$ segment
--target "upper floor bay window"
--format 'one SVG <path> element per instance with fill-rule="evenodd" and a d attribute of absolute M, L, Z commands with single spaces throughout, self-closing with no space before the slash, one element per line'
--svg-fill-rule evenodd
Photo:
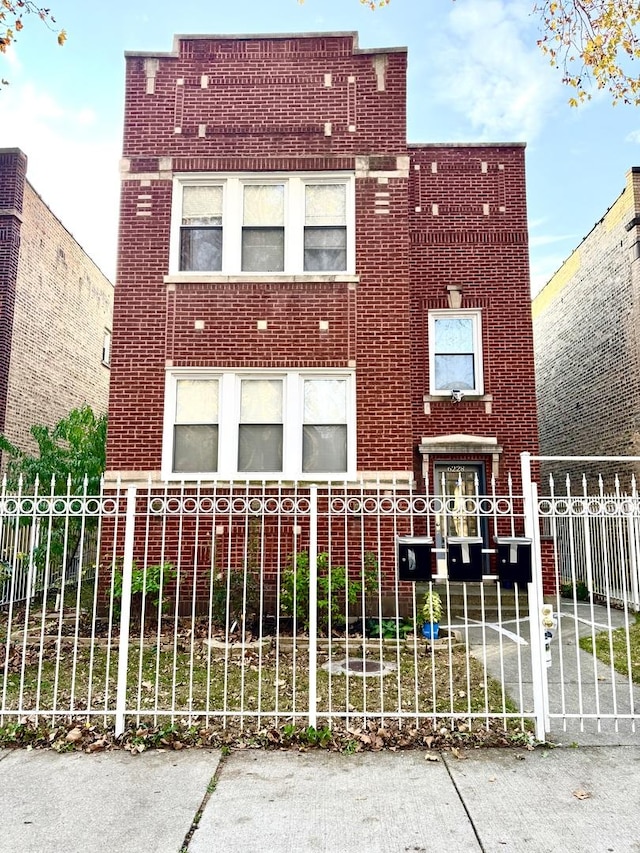
<path fill-rule="evenodd" d="M 324 372 L 222 371 L 176 369 L 167 373 L 163 461 L 163 476 L 194 478 L 307 479 L 344 478 L 355 475 L 355 395 L 353 374 L 335 371 Z"/>
<path fill-rule="evenodd" d="M 481 328 L 481 314 L 479 310 L 471 311 L 442 310 L 429 312 L 429 341 L 430 393 L 434 395 L 447 394 L 454 390 L 459 390 L 469 394 L 480 395 L 484 394 Z"/>
<path fill-rule="evenodd" d="M 173 217 L 170 266 L 173 273 L 197 272 L 228 275 L 249 274 L 351 274 L 355 272 L 355 223 L 354 178 L 343 173 L 321 175 L 280 176 L 268 174 L 244 176 L 193 174 L 176 177 L 174 186 Z"/>

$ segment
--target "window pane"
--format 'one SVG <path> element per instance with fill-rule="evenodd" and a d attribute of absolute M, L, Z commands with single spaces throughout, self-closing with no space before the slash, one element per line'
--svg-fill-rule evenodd
<path fill-rule="evenodd" d="M 176 384 L 176 412 L 175 423 L 180 424 L 212 424 L 218 422 L 218 398 L 219 384 L 217 379 L 179 379 Z"/>
<path fill-rule="evenodd" d="M 180 271 L 218 271 L 222 269 L 222 228 L 190 228 L 182 227 L 180 235 Z"/>
<path fill-rule="evenodd" d="M 343 379 L 312 379 L 304 381 L 304 424 L 334 424 L 346 422 L 347 403 L 346 399 L 347 381 Z"/>
<path fill-rule="evenodd" d="M 183 191 L 182 225 L 222 226 L 222 205 L 223 191 L 222 186 L 184 186 Z"/>
<path fill-rule="evenodd" d="M 304 269 L 308 271 L 340 271 L 346 269 L 346 227 L 306 227 L 304 231 Z"/>
<path fill-rule="evenodd" d="M 284 183 L 274 185 L 244 185 L 244 203 L 243 226 L 284 226 Z"/>
<path fill-rule="evenodd" d="M 439 390 L 457 389 L 462 390 L 471 390 L 475 388 L 474 365 L 474 355 L 435 355 L 435 387 Z"/>
<path fill-rule="evenodd" d="M 188 472 L 217 472 L 218 446 L 218 426 L 214 424 L 182 425 L 178 424 L 174 428 L 174 446 L 173 471 L 177 473 Z"/>
<path fill-rule="evenodd" d="M 238 472 L 277 472 L 282 471 L 283 448 L 283 429 L 282 424 L 240 424 L 239 432 Z"/>
<path fill-rule="evenodd" d="M 346 184 L 306 184 L 305 189 L 305 225 L 309 226 L 346 225 Z"/>
<path fill-rule="evenodd" d="M 473 335 L 473 318 L 437 318 L 435 322 L 435 353 L 470 353 L 474 352 Z"/>
<path fill-rule="evenodd" d="M 343 425 L 304 425 L 303 430 L 303 471 L 311 473 L 344 473 L 347 469 L 347 427 Z"/>
<path fill-rule="evenodd" d="M 241 383 L 241 410 L 240 419 L 241 423 L 258 424 L 282 423 L 282 379 L 243 379 Z"/>
<path fill-rule="evenodd" d="M 242 258 L 241 265 L 243 271 L 257 271 L 261 272 L 280 271 L 284 270 L 284 228 L 242 228 Z"/>

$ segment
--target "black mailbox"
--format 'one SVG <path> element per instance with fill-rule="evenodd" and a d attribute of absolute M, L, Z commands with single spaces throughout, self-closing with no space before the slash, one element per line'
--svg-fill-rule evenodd
<path fill-rule="evenodd" d="M 482 537 L 449 537 L 447 541 L 447 556 L 448 576 L 450 581 L 481 581 L 483 573 Z"/>
<path fill-rule="evenodd" d="M 432 561 L 431 557 L 433 541 L 431 537 L 421 536 L 409 536 L 405 537 L 397 537 L 398 580 L 415 582 L 424 581 L 430 581 L 432 577 Z"/>
<path fill-rule="evenodd" d="M 526 585 L 532 581 L 531 539 L 520 537 L 495 537 L 498 557 L 498 575 L 501 583 Z"/>

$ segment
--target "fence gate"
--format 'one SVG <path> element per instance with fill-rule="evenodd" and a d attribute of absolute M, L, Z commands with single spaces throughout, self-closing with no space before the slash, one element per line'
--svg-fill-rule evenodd
<path fill-rule="evenodd" d="M 526 453 L 523 457 L 523 471 L 527 477 L 532 461 L 541 466 L 540 486 L 532 485 L 532 504 L 538 556 L 543 573 L 544 602 L 538 612 L 544 636 L 544 678 L 545 730 L 561 738 L 586 734 L 617 740 L 632 740 L 640 719 L 640 624 L 637 617 L 640 609 L 640 501 L 632 466 L 640 462 L 639 458 L 585 457 L 529 457 Z"/>

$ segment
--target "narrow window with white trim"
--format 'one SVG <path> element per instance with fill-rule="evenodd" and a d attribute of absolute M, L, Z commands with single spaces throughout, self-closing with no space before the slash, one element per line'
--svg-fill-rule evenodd
<path fill-rule="evenodd" d="M 182 214 L 180 232 L 180 271 L 220 271 L 222 267 L 222 248 L 223 236 L 222 221 L 223 187 L 219 185 L 187 185 L 182 187 Z"/>
<path fill-rule="evenodd" d="M 215 379 L 178 379 L 176 383 L 175 396 L 175 415 L 173 445 L 173 471 L 182 473 L 195 472 L 215 472 L 218 468 L 218 409 L 219 381 Z"/>
<path fill-rule="evenodd" d="M 283 467 L 283 381 L 279 379 L 243 379 L 241 381 L 241 392 L 238 455 L 238 472 L 280 472 Z"/>
<path fill-rule="evenodd" d="M 481 314 L 479 310 L 456 311 L 447 310 L 429 312 L 430 393 L 434 395 L 451 393 L 455 389 L 469 394 L 480 395 L 484 394 L 481 334 Z"/>

